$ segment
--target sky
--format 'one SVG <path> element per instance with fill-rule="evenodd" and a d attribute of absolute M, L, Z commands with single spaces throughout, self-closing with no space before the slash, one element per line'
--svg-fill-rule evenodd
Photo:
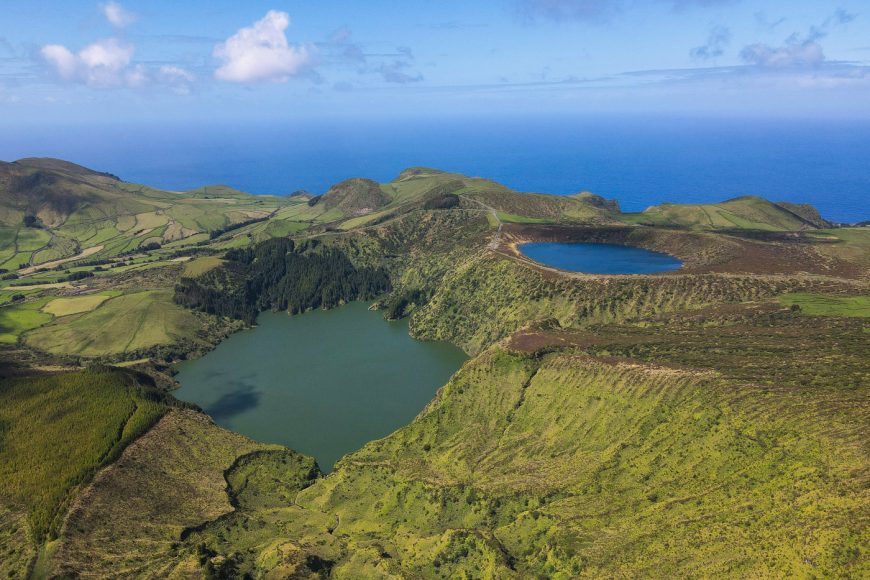
<path fill-rule="evenodd" d="M 539 114 L 629 114 L 870 119 L 870 3 L 866 0 L 493 0 L 489 1 L 423 0 L 312 1 L 248 0 L 136 0 L 112 1 L 4 0 L 0 16 L 0 125 L 36 123 L 146 122 L 180 119 L 208 121 L 362 117 L 519 116 Z"/>

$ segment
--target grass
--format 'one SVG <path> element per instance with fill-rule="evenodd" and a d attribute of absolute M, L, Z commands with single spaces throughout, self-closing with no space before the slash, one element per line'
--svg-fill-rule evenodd
<path fill-rule="evenodd" d="M 537 218 L 507 213 L 499 211 L 496 214 L 499 220 L 503 222 L 510 223 L 535 224 L 552 223 L 552 220 L 545 218 Z"/>
<path fill-rule="evenodd" d="M 739 198 L 716 204 L 663 204 L 651 207 L 641 213 L 624 214 L 618 217 L 623 221 L 651 225 L 676 225 L 701 229 L 743 229 L 773 231 L 791 231 L 807 229 L 808 225 L 805 221 L 786 209 L 761 198 L 751 196 Z"/>
<path fill-rule="evenodd" d="M 99 467 L 115 459 L 123 447 L 147 429 L 163 412 L 163 406 L 149 399 L 143 389 L 137 386 L 129 375 L 108 369 L 95 369 L 81 372 L 15 380 L 0 384 L 0 495 L 7 501 L 26 509 L 34 539 L 38 543 L 57 536 L 63 516 L 76 487 L 89 481 Z"/>
<path fill-rule="evenodd" d="M 155 290 L 132 293 L 108 300 L 95 310 L 57 320 L 52 324 L 31 332 L 26 339 L 27 344 L 47 352 L 96 356 L 142 352 L 157 346 L 170 346 L 184 340 L 195 341 L 197 332 L 202 326 L 193 313 L 174 304 L 172 300 L 172 290 Z"/>
<path fill-rule="evenodd" d="M 60 317 L 92 311 L 111 297 L 109 295 L 101 294 L 92 294 L 88 295 L 66 298 L 57 298 L 45 304 L 41 310 L 56 317 Z"/>
<path fill-rule="evenodd" d="M 781 295 L 780 302 L 786 306 L 798 306 L 803 314 L 814 316 L 849 317 L 866 318 L 870 317 L 870 296 L 836 296 L 820 294 L 799 293 Z"/>
<path fill-rule="evenodd" d="M 473 179 L 468 182 L 469 187 L 463 191 L 462 195 L 471 197 L 496 210 L 503 221 L 518 223 L 549 223 L 565 221 L 574 222 L 589 222 L 604 219 L 604 212 L 575 197 L 522 193 L 513 191 L 495 183 L 479 179 Z"/>
<path fill-rule="evenodd" d="M 692 309 L 723 302 L 739 302 L 761 298 L 772 298 L 791 290 L 799 290 L 810 282 L 793 280 L 708 276 L 666 277 L 628 277 L 605 282 L 595 278 L 571 280 L 544 275 L 514 261 L 477 256 L 456 263 L 439 279 L 433 281 L 432 296 L 426 306 L 413 312 L 410 324 L 412 335 L 423 339 L 450 340 L 472 354 L 514 332 L 532 320 L 552 320 L 565 327 L 622 321 L 653 313 Z"/>
<path fill-rule="evenodd" d="M 214 256 L 207 256 L 205 257 L 197 258 L 186 263 L 183 272 L 182 276 L 191 278 L 199 276 L 221 265 L 223 261 L 221 258 Z"/>
<path fill-rule="evenodd" d="M 62 547 L 57 553 L 55 574 L 62 578 L 71 575 L 111 576 L 129 574 L 137 576 L 172 576 L 172 570 L 190 571 L 190 558 L 180 550 L 183 532 L 228 514 L 233 509 L 226 492 L 228 484 L 225 475 L 239 457 L 253 452 L 280 449 L 276 446 L 263 445 L 219 428 L 207 416 L 188 410 L 174 410 L 128 450 L 116 465 L 106 471 L 92 489 L 87 504 L 71 515 Z M 199 567 L 193 559 L 194 570 Z"/>
<path fill-rule="evenodd" d="M 52 320 L 52 315 L 41 310 L 52 298 L 45 297 L 23 303 L 4 306 L 0 309 L 0 343 L 9 344 L 15 344 L 23 333 L 46 324 Z"/>

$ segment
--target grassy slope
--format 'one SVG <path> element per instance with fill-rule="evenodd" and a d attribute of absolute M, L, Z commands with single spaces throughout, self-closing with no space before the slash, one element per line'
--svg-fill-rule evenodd
<path fill-rule="evenodd" d="M 747 229 L 777 231 L 793 231 L 811 229 L 823 225 L 823 220 L 804 216 L 805 212 L 783 205 L 778 205 L 758 197 L 749 196 L 735 199 L 716 204 L 664 204 L 651 207 L 641 213 L 620 215 L 620 219 L 630 222 L 651 225 L 670 225 L 704 229 Z"/>
<path fill-rule="evenodd" d="M 26 516 L 16 534 L 28 539 L 21 545 L 31 548 L 31 539 L 38 543 L 57 536 L 69 503 L 78 486 L 89 481 L 99 467 L 114 460 L 128 443 L 140 435 L 163 413 L 164 405 L 154 400 L 127 375 L 117 371 L 104 369 L 7 381 L 0 386 L 0 500 L 6 509 Z M 29 564 L 29 549 L 20 554 L 24 558 L 10 558 L 18 569 Z M 0 539 L 0 551 L 4 542 Z"/>
<path fill-rule="evenodd" d="M 87 248 L 103 246 L 98 255 L 104 257 L 131 250 L 150 242 L 165 243 L 222 228 L 232 224 L 265 217 L 289 202 L 283 198 L 249 195 L 221 186 L 205 188 L 186 193 L 167 192 L 119 181 L 112 177 L 57 160 L 29 159 L 0 166 L 0 268 L 17 269 L 20 264 L 39 264 L 73 256 Z M 46 229 L 23 228 L 24 215 L 37 215 Z"/>
<path fill-rule="evenodd" d="M 696 308 L 720 302 L 738 302 L 776 296 L 786 291 L 813 288 L 839 287 L 837 283 L 800 278 L 769 278 L 765 277 L 700 275 L 672 277 L 642 277 L 569 279 L 541 273 L 511 260 L 484 256 L 474 256 L 454 268 L 445 275 L 429 303 L 411 317 L 411 331 L 416 337 L 452 341 L 473 353 L 519 329 L 530 320 L 550 319 L 565 327 L 579 326 L 602 322 L 619 322 L 654 313 Z"/>
<path fill-rule="evenodd" d="M 191 336 L 201 324 L 196 314 L 172 303 L 172 290 L 152 290 L 128 294 L 107 300 L 94 310 L 58 319 L 51 324 L 32 331 L 26 337 L 27 344 L 47 352 L 96 356 L 122 353 L 129 354 L 146 350 L 157 345 L 171 345 Z"/>
<path fill-rule="evenodd" d="M 203 274 L 214 268 L 219 267 L 222 263 L 222 259 L 215 256 L 209 256 L 207 257 L 197 258 L 185 264 L 183 274 L 184 277 L 195 277 Z"/>
<path fill-rule="evenodd" d="M 49 302 L 50 298 L 45 297 L 23 303 L 8 305 L 0 308 L 0 343 L 13 344 L 17 342 L 20 334 L 48 323 L 52 320 L 52 315 L 42 311 L 43 307 Z"/>
<path fill-rule="evenodd" d="M 42 311 L 50 314 L 56 317 L 60 317 L 92 311 L 99 306 L 105 301 L 111 297 L 107 294 L 92 294 L 88 295 L 68 298 L 58 298 L 52 300 L 42 307 Z"/>
<path fill-rule="evenodd" d="M 797 305 L 804 314 L 819 316 L 854 317 L 870 318 L 870 296 L 832 296 L 821 294 L 805 294 L 795 293 L 781 296 L 781 302 L 788 306 Z"/>
<path fill-rule="evenodd" d="M 55 572 L 63 575 L 67 573 L 140 576 L 147 571 L 148 575 L 166 577 L 172 570 L 199 569 L 198 560 L 192 555 L 179 554 L 178 545 L 183 530 L 208 522 L 232 511 L 233 507 L 226 493 L 225 473 L 241 455 L 278 448 L 260 444 L 216 427 L 206 416 L 190 411 L 176 410 L 164 417 L 156 427 L 129 447 L 117 463 L 99 475 L 73 507 L 63 538 L 63 543 L 55 557 Z"/>
<path fill-rule="evenodd" d="M 532 359 L 493 348 L 468 363 L 411 425 L 344 458 L 332 476 L 306 488 L 292 501 L 242 507 L 239 516 L 202 529 L 186 549 L 192 553 L 198 545 L 229 558 L 242 570 L 297 570 L 303 556 L 330 563 L 333 577 L 388 576 L 434 577 L 723 576 L 860 575 L 866 569 L 862 551 L 866 545 L 867 470 L 856 472 L 854 466 L 867 465 L 868 451 L 861 435 L 870 401 L 851 392 L 798 393 L 737 383 L 709 373 L 609 362 L 566 351 Z"/>

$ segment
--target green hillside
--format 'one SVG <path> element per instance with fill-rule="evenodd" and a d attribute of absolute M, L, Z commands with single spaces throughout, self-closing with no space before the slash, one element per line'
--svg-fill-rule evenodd
<path fill-rule="evenodd" d="M 354 178 L 342 182 L 333 186 L 322 196 L 313 200 L 324 205 L 328 209 L 340 209 L 343 216 L 354 216 L 370 213 L 382 207 L 392 200 L 382 191 L 380 185 L 374 181 L 362 178 Z"/>
<path fill-rule="evenodd" d="M 61 376 L 53 375 L 13 381 L 0 385 L 0 422 L 3 426 L 3 445 L 0 451 L 0 499 L 8 508 L 28 513 L 28 527 L 37 541 L 57 536 L 74 487 L 89 481 L 99 467 L 114 460 L 125 446 L 148 429 L 164 412 L 165 407 L 151 394 L 139 387 L 132 377 L 116 370 L 98 369 Z"/>
<path fill-rule="evenodd" d="M 743 229 L 777 231 L 794 231 L 830 227 L 829 223 L 824 220 L 812 206 L 783 203 L 774 203 L 756 196 L 746 196 L 737 198 L 716 204 L 664 204 L 650 207 L 641 213 L 620 215 L 620 219 L 632 223 L 651 225 L 677 226 L 702 229 Z"/>
<path fill-rule="evenodd" d="M 201 188 L 188 193 L 163 191 L 121 181 L 117 177 L 54 159 L 24 159 L 11 163 L 0 163 L 0 268 L 11 270 L 32 266 L 52 267 L 72 257 L 106 257 L 132 251 L 145 244 L 166 244 L 215 231 L 238 223 L 266 218 L 288 203 L 304 203 L 303 199 L 289 199 L 265 196 L 251 196 L 223 186 Z"/>
<path fill-rule="evenodd" d="M 589 193 L 561 196 L 517 192 L 490 180 L 419 167 L 408 169 L 388 184 L 352 178 L 320 196 L 256 197 L 219 185 L 181 193 L 156 190 L 55 160 L 24 160 L 0 166 L 0 258 L 10 265 L 0 278 L 0 575 L 10 577 L 375 578 L 866 577 L 870 572 L 870 447 L 870 361 L 867 357 L 870 229 L 831 227 L 810 207 L 745 198 L 707 205 L 660 205 L 639 214 L 621 214 L 617 203 Z M 312 458 L 219 428 L 203 411 L 173 399 L 175 363 L 207 353 L 232 332 L 250 327 L 260 311 L 332 307 L 353 299 L 371 300 L 387 319 L 408 317 L 410 334 L 420 340 L 449 340 L 471 357 L 408 425 L 343 457 L 325 478 Z M 606 276 L 561 271 L 529 260 L 516 248 L 530 241 L 606 242 L 668 253 L 682 260 L 682 269 L 664 274 Z"/>

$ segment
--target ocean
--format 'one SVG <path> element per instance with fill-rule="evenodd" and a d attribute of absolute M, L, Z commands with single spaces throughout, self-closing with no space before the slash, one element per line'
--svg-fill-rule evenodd
<path fill-rule="evenodd" d="M 742 195 L 759 195 L 773 200 L 812 203 L 830 220 L 852 222 L 870 219 L 870 123 L 787 121 L 555 117 L 417 120 L 316 120 L 270 123 L 174 123 L 143 125 L 82 125 L 27 127 L 6 126 L 0 133 L 0 159 L 9 161 L 28 156 L 60 157 L 125 179 L 175 191 L 213 184 L 224 184 L 256 194 L 285 194 L 302 189 L 318 194 L 344 178 L 363 176 L 386 182 L 408 166 L 426 166 L 494 179 L 517 190 L 561 194 L 588 191 L 619 200 L 624 211 L 639 211 L 650 205 L 665 202 L 715 202 Z"/>

